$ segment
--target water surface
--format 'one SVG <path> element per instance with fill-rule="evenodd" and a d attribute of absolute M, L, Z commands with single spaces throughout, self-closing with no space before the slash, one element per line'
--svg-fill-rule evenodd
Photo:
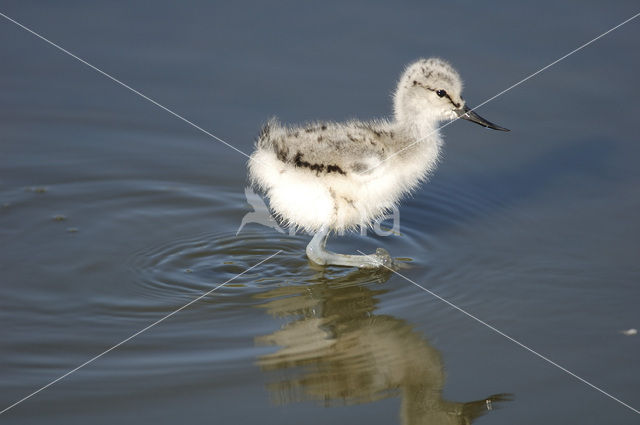
<path fill-rule="evenodd" d="M 393 273 L 312 267 L 303 255 L 308 238 L 249 223 L 236 235 L 242 219 L 251 209 L 245 198 L 246 158 L 2 19 L 0 55 L 0 246 L 0 408 L 6 407 L 231 278 L 235 280 L 0 416 L 1 423 L 289 423 L 523 423 L 637 423 L 637 414 L 559 370 Z M 640 340 L 619 331 L 640 326 L 638 311 L 640 267 L 639 183 L 636 93 L 640 23 L 632 22 L 482 108 L 483 117 L 512 129 L 511 133 L 492 132 L 462 121 L 447 127 L 444 159 L 431 181 L 402 203 L 399 234 L 384 238 L 371 233 L 330 240 L 332 249 L 346 253 L 383 247 L 406 262 L 402 274 L 638 409 Z M 243 2 L 223 3 L 198 2 L 55 3 L 9 1 L 2 11 L 248 153 L 261 123 L 276 114 L 285 122 L 380 117 L 390 112 L 390 94 L 404 65 L 418 57 L 436 55 L 450 59 L 466 80 L 465 98 L 475 105 L 637 12 L 635 2 L 543 2 L 525 6 L 502 1 L 492 5 L 361 2 L 312 4 Z M 237 278 L 238 274 L 281 249 L 280 254 Z"/>

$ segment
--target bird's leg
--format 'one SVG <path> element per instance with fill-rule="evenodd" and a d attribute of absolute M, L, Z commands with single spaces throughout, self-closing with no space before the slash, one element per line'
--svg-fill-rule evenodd
<path fill-rule="evenodd" d="M 309 259 L 318 264 L 323 265 L 332 265 L 365 268 L 377 268 L 384 267 L 391 268 L 393 265 L 393 260 L 387 251 L 382 248 L 378 248 L 375 254 L 367 255 L 350 255 L 334 253 L 326 249 L 326 243 L 330 231 L 326 228 L 321 228 L 314 236 L 306 248 L 306 253 Z"/>

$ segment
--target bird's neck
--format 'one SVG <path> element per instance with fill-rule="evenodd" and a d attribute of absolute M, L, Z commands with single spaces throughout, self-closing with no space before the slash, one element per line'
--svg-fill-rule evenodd
<path fill-rule="evenodd" d="M 431 141 L 438 143 L 440 142 L 439 128 L 441 120 L 426 112 L 419 112 L 409 116 L 405 115 L 400 117 L 396 117 L 396 124 L 414 143 L 418 141 L 430 143 L 428 142 Z"/>
<path fill-rule="evenodd" d="M 416 141 L 426 141 L 432 139 L 435 143 L 440 141 L 438 128 L 442 119 L 434 109 L 426 107 L 425 104 L 410 96 L 407 88 L 410 84 L 406 80 L 401 80 L 394 95 L 394 102 L 393 106 L 395 122 L 398 127 L 406 134 L 407 138 Z"/>

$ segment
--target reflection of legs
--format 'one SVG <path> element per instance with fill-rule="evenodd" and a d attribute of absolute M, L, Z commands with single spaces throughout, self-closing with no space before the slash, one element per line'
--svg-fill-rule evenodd
<path fill-rule="evenodd" d="M 314 262 L 321 265 L 333 265 L 366 268 L 393 267 L 393 261 L 388 252 L 382 248 L 378 248 L 375 254 L 367 255 L 351 255 L 339 254 L 326 250 L 326 244 L 329 233 L 328 228 L 322 228 L 315 234 L 306 249 L 307 257 Z"/>

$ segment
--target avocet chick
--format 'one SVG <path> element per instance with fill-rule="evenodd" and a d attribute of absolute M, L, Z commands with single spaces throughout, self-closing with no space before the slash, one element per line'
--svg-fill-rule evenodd
<path fill-rule="evenodd" d="M 462 118 L 492 129 L 509 131 L 480 117 L 467 106 L 461 95 L 462 82 L 458 73 L 446 61 L 436 58 L 419 60 L 407 67 L 399 81 L 394 96 L 394 116 L 392 120 L 380 120 L 368 122 L 352 121 L 344 123 L 318 122 L 300 126 L 285 126 L 272 119 L 262 128 L 256 144 L 256 148 L 249 161 L 249 175 L 252 181 L 266 193 L 271 208 L 282 221 L 315 234 L 306 249 L 307 256 L 314 262 L 321 265 L 355 266 L 363 268 L 390 267 L 394 263 L 387 251 L 379 247 L 373 255 L 346 255 L 329 252 L 325 247 L 329 232 L 342 232 L 361 226 L 367 226 L 397 204 L 403 195 L 411 191 L 435 169 L 442 144 L 438 126 L 443 121 Z"/>

